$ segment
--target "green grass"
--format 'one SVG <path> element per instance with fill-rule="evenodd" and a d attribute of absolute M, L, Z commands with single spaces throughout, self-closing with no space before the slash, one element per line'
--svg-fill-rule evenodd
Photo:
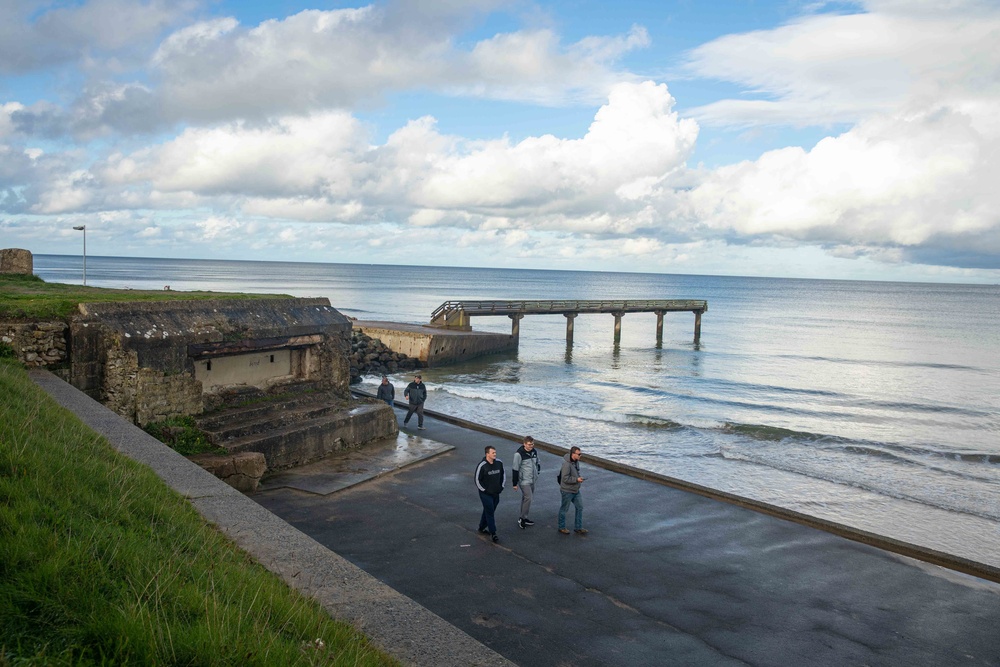
<path fill-rule="evenodd" d="M 148 469 L 123 456 L 31 382 L 23 368 L 9 360 L 0 360 L 0 665 L 277 665 L 294 664 L 395 665 L 348 625 L 332 620 L 318 605 L 289 588 L 207 524 L 185 499 L 168 488 Z"/>
<path fill-rule="evenodd" d="M 145 431 L 165 444 L 184 456 L 191 456 L 204 453 L 223 454 L 229 453 L 226 449 L 213 445 L 202 431 L 198 429 L 194 418 L 190 416 L 175 416 L 163 421 L 151 423 L 143 427 Z"/>
<path fill-rule="evenodd" d="M 77 309 L 78 304 L 117 301 L 147 302 L 156 301 L 222 299 L 286 298 L 288 295 L 261 295 L 204 291 L 183 292 L 185 291 L 111 289 L 46 282 L 36 276 L 0 274 L 0 319 L 22 321 L 67 320 Z"/>

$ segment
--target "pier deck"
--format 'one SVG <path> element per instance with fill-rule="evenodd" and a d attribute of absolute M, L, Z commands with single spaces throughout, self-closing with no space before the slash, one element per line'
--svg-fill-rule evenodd
<path fill-rule="evenodd" d="M 662 344 L 663 318 L 667 312 L 691 312 L 695 314 L 695 343 L 700 341 L 701 317 L 709 308 L 706 300 L 666 299 L 662 300 L 498 300 L 446 301 L 431 314 L 431 326 L 453 329 L 470 330 L 472 316 L 508 316 L 512 321 L 512 336 L 517 337 L 519 333 L 519 320 L 530 314 L 563 314 L 567 319 L 567 343 L 572 344 L 574 319 L 581 314 L 612 314 L 615 319 L 615 343 L 620 343 L 621 320 L 625 313 L 652 312 L 657 314 L 656 342 Z"/>

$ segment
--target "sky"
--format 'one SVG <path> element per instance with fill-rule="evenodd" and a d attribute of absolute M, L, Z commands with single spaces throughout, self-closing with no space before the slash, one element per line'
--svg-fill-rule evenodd
<path fill-rule="evenodd" d="M 0 1 L 0 247 L 24 247 L 37 254 L 80 254 L 85 224 L 88 255 L 557 269 L 1000 284 L 1000 0 L 863 0 L 856 2 L 781 0 L 555 0 L 393 0 L 372 2 L 180 0 Z"/>

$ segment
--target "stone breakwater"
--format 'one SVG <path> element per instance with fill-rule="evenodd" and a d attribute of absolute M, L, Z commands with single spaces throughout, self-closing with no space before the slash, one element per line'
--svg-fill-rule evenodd
<path fill-rule="evenodd" d="M 411 370 L 422 366 L 420 361 L 404 354 L 395 352 L 380 341 L 356 330 L 352 332 L 351 351 L 349 358 L 351 380 L 352 384 L 360 382 L 362 375 L 375 375 L 395 373 L 401 370 Z"/>

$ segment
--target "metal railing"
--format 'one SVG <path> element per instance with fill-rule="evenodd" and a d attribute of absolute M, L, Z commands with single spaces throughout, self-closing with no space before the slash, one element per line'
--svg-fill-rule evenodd
<path fill-rule="evenodd" d="M 526 314 L 601 313 L 654 312 L 658 311 L 671 312 L 706 312 L 708 308 L 706 300 L 544 300 L 494 301 L 448 301 L 442 304 L 432 313 L 431 320 L 434 321 L 454 311 L 461 311 L 470 316 Z"/>

